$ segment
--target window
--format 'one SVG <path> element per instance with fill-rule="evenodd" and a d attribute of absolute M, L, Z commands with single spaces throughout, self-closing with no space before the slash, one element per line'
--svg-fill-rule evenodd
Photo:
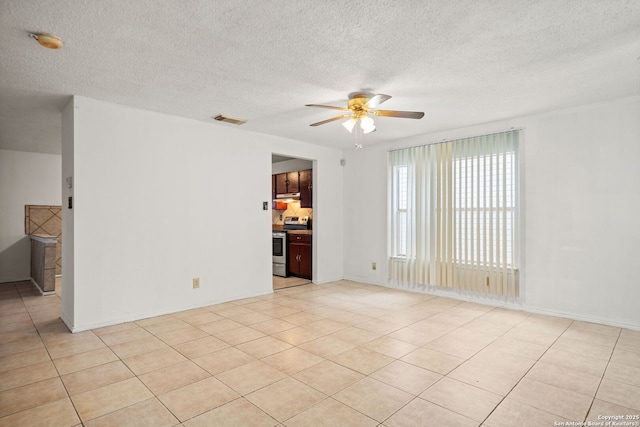
<path fill-rule="evenodd" d="M 500 133 L 389 152 L 389 235 L 390 281 L 399 283 L 441 286 L 506 295 L 517 295 L 518 232 L 518 131 Z"/>
<path fill-rule="evenodd" d="M 500 154 L 480 155 L 456 158 L 454 168 L 458 173 L 453 194 L 457 201 L 455 211 L 455 228 L 457 259 L 461 263 L 481 265 L 499 265 L 503 263 L 510 267 L 513 263 L 513 232 L 515 204 L 516 200 L 514 191 L 515 177 L 515 152 L 511 151 Z M 488 236 L 489 242 L 485 245 L 481 236 Z M 504 246 L 498 243 L 504 241 Z M 495 251 L 489 250 L 495 247 Z M 499 252 L 502 247 L 503 253 Z"/>
<path fill-rule="evenodd" d="M 408 205 L 408 193 L 407 180 L 408 168 L 406 165 L 394 166 L 393 186 L 394 184 L 394 208 L 396 215 L 396 224 L 395 237 L 393 245 L 393 255 L 399 257 L 407 255 L 407 227 Z"/>

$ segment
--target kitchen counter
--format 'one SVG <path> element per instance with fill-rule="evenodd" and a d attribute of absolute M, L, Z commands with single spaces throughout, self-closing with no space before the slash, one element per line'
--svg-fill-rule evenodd
<path fill-rule="evenodd" d="M 312 235 L 312 230 L 286 230 L 287 234 L 294 235 Z"/>

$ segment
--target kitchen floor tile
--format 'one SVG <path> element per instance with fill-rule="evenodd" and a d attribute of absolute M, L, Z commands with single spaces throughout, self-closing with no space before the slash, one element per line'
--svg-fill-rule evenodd
<path fill-rule="evenodd" d="M 354 345 L 361 345 L 365 343 L 373 340 L 382 336 L 379 333 L 366 330 L 356 327 L 349 327 L 329 335 L 334 337 L 346 342 L 350 343 Z"/>
<path fill-rule="evenodd" d="M 611 362 L 625 366 L 637 368 L 640 368 L 640 352 L 626 350 L 624 349 L 616 348 L 613 353 L 611 358 Z"/>
<path fill-rule="evenodd" d="M 200 310 L 199 312 L 191 316 L 185 317 L 181 317 L 181 320 L 189 324 L 194 326 L 198 326 L 206 324 L 212 322 L 224 319 L 223 317 L 217 314 L 204 310 Z"/>
<path fill-rule="evenodd" d="M 143 401 L 153 397 L 151 393 L 138 378 L 131 378 L 126 380 L 115 383 L 85 392 L 71 397 L 73 403 L 82 421 L 84 422 Z"/>
<path fill-rule="evenodd" d="M 328 335 L 299 345 L 299 348 L 325 358 L 332 357 L 351 349 L 355 347 L 355 345 L 330 335 Z"/>
<path fill-rule="evenodd" d="M 265 336 L 266 335 L 256 330 L 249 327 L 242 326 L 232 330 L 219 333 L 215 335 L 215 337 L 233 346 L 257 339 Z"/>
<path fill-rule="evenodd" d="M 580 354 L 562 351 L 551 348 L 540 358 L 541 362 L 576 370 L 595 376 L 602 376 L 606 368 L 607 362 L 608 361 Z"/>
<path fill-rule="evenodd" d="M 159 400 L 182 422 L 218 407 L 235 399 L 240 396 L 236 392 L 215 378 L 211 377 L 158 396 Z"/>
<path fill-rule="evenodd" d="M 611 415 L 640 415 L 638 410 L 629 408 L 595 398 L 592 404 L 588 415 L 585 421 L 598 422 L 603 422 L 602 416 Z M 628 420 L 620 420 L 624 422 Z"/>
<path fill-rule="evenodd" d="M 444 353 L 426 348 L 422 347 L 412 352 L 401 358 L 401 360 L 432 371 L 445 375 L 463 363 L 464 359 Z"/>
<path fill-rule="evenodd" d="M 193 383 L 204 379 L 211 376 L 209 373 L 191 361 L 187 360 L 159 369 L 147 373 L 139 376 L 139 379 L 156 395 L 164 394 L 170 391 Z"/>
<path fill-rule="evenodd" d="M 430 342 L 423 347 L 455 356 L 464 359 L 468 359 L 491 343 L 496 340 L 497 336 L 473 331 L 465 331 L 458 329 Z"/>
<path fill-rule="evenodd" d="M 576 422 L 576 420 L 566 419 L 526 404 L 520 402 L 507 396 L 498 406 L 485 421 L 483 426 L 492 427 L 511 427 L 515 426 L 522 427 L 533 427 L 563 425 L 561 424 L 555 424 L 570 421 Z"/>
<path fill-rule="evenodd" d="M 70 396 L 75 395 L 97 388 L 128 379 L 135 376 L 120 360 L 116 361 L 64 375 L 61 378 Z"/>
<path fill-rule="evenodd" d="M 295 346 L 298 346 L 302 344 L 316 339 L 326 335 L 322 331 L 310 329 L 306 326 L 299 326 L 297 327 L 273 334 L 272 335 L 273 337 L 288 343 Z"/>
<path fill-rule="evenodd" d="M 640 386 L 636 386 L 611 380 L 604 378 L 601 383 L 596 396 L 597 399 L 616 404 L 617 405 L 630 408 L 636 411 L 640 412 Z"/>
<path fill-rule="evenodd" d="M 595 396 L 597 390 L 601 380 L 601 377 L 590 375 L 586 373 L 570 369 L 560 366 L 553 365 L 542 362 L 537 362 L 526 375 L 525 378 L 530 379 L 560 388 L 571 391 L 590 396 Z"/>
<path fill-rule="evenodd" d="M 386 336 L 367 342 L 361 346 L 382 354 L 395 358 L 400 358 L 417 349 L 418 346 L 396 339 Z"/>
<path fill-rule="evenodd" d="M 262 361 L 283 372 L 289 375 L 291 375 L 324 361 L 324 359 L 320 357 L 296 347 L 294 347 L 273 355 L 263 358 Z"/>
<path fill-rule="evenodd" d="M 246 353 L 256 358 L 260 359 L 285 350 L 292 348 L 292 346 L 285 342 L 269 336 L 266 336 L 261 338 L 237 345 L 237 348 Z"/>
<path fill-rule="evenodd" d="M 289 377 L 265 387 L 245 396 L 246 399 L 278 421 L 283 422 L 305 410 L 326 397 L 324 394 L 290 377 Z"/>
<path fill-rule="evenodd" d="M 469 361 L 464 363 L 449 373 L 448 377 L 464 382 L 468 384 L 503 396 L 507 395 L 520 380 L 522 376 L 505 373 L 501 368 L 495 364 L 487 365 L 473 361 Z"/>
<path fill-rule="evenodd" d="M 210 336 L 206 332 L 193 326 L 189 326 L 184 328 L 172 330 L 162 331 L 156 332 L 154 335 L 166 343 L 173 346 L 178 344 L 195 340 Z"/>
<path fill-rule="evenodd" d="M 440 426 L 473 427 L 479 426 L 477 422 L 454 412 L 419 398 L 415 398 L 408 404 L 394 414 L 384 422 L 384 427 L 425 426 L 423 427 Z"/>
<path fill-rule="evenodd" d="M 206 337 L 174 345 L 172 347 L 184 356 L 191 359 L 229 347 L 229 345 L 223 341 L 211 336 Z"/>
<path fill-rule="evenodd" d="M 401 408 L 415 397 L 411 394 L 403 391 L 371 378 L 365 378 L 335 394 L 333 398 L 354 409 L 380 422 L 382 422 Z"/>
<path fill-rule="evenodd" d="M 517 356 L 537 360 L 543 355 L 548 348 L 547 346 L 537 344 L 503 336 L 488 345 L 484 350 L 491 351 L 504 354 L 506 353 Z"/>
<path fill-rule="evenodd" d="M 109 346 L 113 346 L 117 344 L 121 344 L 127 342 L 135 341 L 150 337 L 153 335 L 143 328 L 134 324 L 134 325 L 125 329 L 110 333 L 106 333 L 99 335 L 103 342 Z"/>
<path fill-rule="evenodd" d="M 55 359 L 76 354 L 84 353 L 88 351 L 106 347 L 103 341 L 95 335 L 91 335 L 77 341 L 68 342 L 49 346 L 46 346 L 52 359 Z"/>
<path fill-rule="evenodd" d="M 419 347 L 423 346 L 447 333 L 445 332 L 437 331 L 427 332 L 414 328 L 413 325 L 406 327 L 402 328 L 387 335 L 388 337 L 400 340 L 414 345 Z"/>
<path fill-rule="evenodd" d="M 407 392 L 414 395 L 418 395 L 443 377 L 441 375 L 428 370 L 399 360 L 397 360 L 371 374 L 370 377 Z"/>
<path fill-rule="evenodd" d="M 378 425 L 377 421 L 331 398 L 327 398 L 286 421 L 287 427 L 305 427 L 309 426 L 318 427 L 333 427 L 338 426 L 361 427 L 374 427 Z"/>
<path fill-rule="evenodd" d="M 385 355 L 362 347 L 358 347 L 347 351 L 331 358 L 330 359 L 339 364 L 359 372 L 363 374 L 368 375 L 385 366 L 392 362 L 394 358 Z"/>
<path fill-rule="evenodd" d="M 63 399 L 50 402 L 8 416 L 0 419 L 0 426 L 39 427 L 64 426 L 72 426 L 79 425 L 80 421 L 72 404 L 68 397 Z"/>
<path fill-rule="evenodd" d="M 39 363 L 24 367 L 6 371 L 0 373 L 0 392 L 22 386 L 42 381 L 59 376 L 51 360 Z"/>
<path fill-rule="evenodd" d="M 198 328 L 210 334 L 214 335 L 225 332 L 242 327 L 243 325 L 230 319 L 225 319 L 213 321 L 205 324 L 198 325 Z"/>
<path fill-rule="evenodd" d="M 118 357 L 109 348 L 105 347 L 99 349 L 57 359 L 53 361 L 60 375 L 64 375 L 112 362 L 117 361 Z"/>
<path fill-rule="evenodd" d="M 168 348 L 168 345 L 156 337 L 154 336 L 149 336 L 151 337 L 138 340 L 130 341 L 110 346 L 109 348 L 121 359 L 129 358 L 164 348 Z"/>
<path fill-rule="evenodd" d="M 233 347 L 224 349 L 201 356 L 194 359 L 192 361 L 213 375 L 241 366 L 256 360 L 255 358 Z"/>
<path fill-rule="evenodd" d="M 583 341 L 580 341 L 562 336 L 551 346 L 552 349 L 561 351 L 562 352 L 567 352 L 580 354 L 609 361 L 614 347 L 600 345 Z"/>
<path fill-rule="evenodd" d="M 171 347 L 163 348 L 139 355 L 123 359 L 123 361 L 137 376 L 148 372 L 181 362 L 187 359 Z"/>
<path fill-rule="evenodd" d="M 276 420 L 243 398 L 239 398 L 230 402 L 197 416 L 183 423 L 185 427 L 208 427 L 212 426 L 221 427 L 236 427 L 241 426 L 264 427 L 270 427 L 280 424 Z"/>
<path fill-rule="evenodd" d="M 290 329 L 294 328 L 298 325 L 279 319 L 273 319 L 257 323 L 251 325 L 252 328 L 261 332 L 265 334 L 270 335 Z"/>
<path fill-rule="evenodd" d="M 529 379 L 523 378 L 509 395 L 509 397 L 523 404 L 528 405 L 570 420 L 583 420 L 586 416 L 592 401 L 593 397 L 570 391 Z"/>
<path fill-rule="evenodd" d="M 456 380 L 445 377 L 430 387 L 424 392 L 419 397 L 428 401 L 479 422 L 483 421 L 504 398 L 501 396 Z"/>
<path fill-rule="evenodd" d="M 604 377 L 606 379 L 635 386 L 640 387 L 640 367 L 632 367 L 610 362 L 607 367 Z"/>
<path fill-rule="evenodd" d="M 324 361 L 304 370 L 292 376 L 300 381 L 318 390 L 327 395 L 332 395 L 350 385 L 365 377 L 360 373 L 330 361 Z"/>
<path fill-rule="evenodd" d="M 67 398 L 68 396 L 62 383 L 58 377 L 26 385 L 8 390 L 0 393 L 0 417 L 16 413 L 28 409 L 55 401 Z"/>
<path fill-rule="evenodd" d="M 135 424 L 136 427 L 169 427 L 177 425 L 178 421 L 157 398 L 151 398 L 124 408 L 85 422 L 85 427 L 113 427 L 131 425 Z"/>
<path fill-rule="evenodd" d="M 51 360 L 45 347 L 41 347 L 36 349 L 14 354 L 5 355 L 0 357 L 0 372 L 3 372 L 28 366 L 33 365 Z"/>
<path fill-rule="evenodd" d="M 235 368 L 216 375 L 218 379 L 230 387 L 241 395 L 245 395 L 282 379 L 287 375 L 278 370 L 261 361 L 257 360 L 252 362 Z"/>

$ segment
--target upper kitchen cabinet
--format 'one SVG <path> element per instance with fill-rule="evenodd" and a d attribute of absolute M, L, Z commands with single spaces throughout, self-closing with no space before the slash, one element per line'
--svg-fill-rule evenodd
<path fill-rule="evenodd" d="M 303 170 L 298 172 L 299 176 L 300 208 L 312 208 L 312 170 L 310 169 L 308 170 Z"/>
<path fill-rule="evenodd" d="M 299 174 L 298 170 L 293 172 L 283 173 L 275 175 L 275 181 L 276 195 L 296 193 L 300 192 L 300 187 Z"/>

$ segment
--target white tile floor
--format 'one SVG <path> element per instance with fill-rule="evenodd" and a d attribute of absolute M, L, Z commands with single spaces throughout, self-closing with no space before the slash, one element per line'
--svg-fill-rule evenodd
<path fill-rule="evenodd" d="M 599 415 L 640 415 L 640 332 L 502 309 L 345 281 L 322 285 L 305 285 L 277 291 L 272 294 L 70 335 L 59 319 L 60 297 L 40 297 L 28 282 L 0 284 L 0 426 L 269 426 L 554 426 L 561 422 L 599 421 Z"/>

